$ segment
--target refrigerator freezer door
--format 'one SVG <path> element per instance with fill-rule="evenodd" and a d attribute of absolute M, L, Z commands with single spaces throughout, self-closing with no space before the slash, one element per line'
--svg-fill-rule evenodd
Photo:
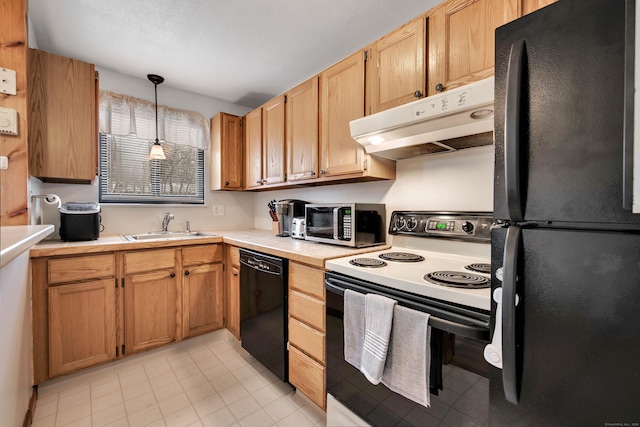
<path fill-rule="evenodd" d="M 640 420 L 637 389 L 640 384 L 640 273 L 640 234 L 589 231 L 522 229 L 520 245 L 516 289 L 519 300 L 513 319 L 508 319 L 515 329 L 516 386 L 519 392 L 518 404 L 510 403 L 505 397 L 502 369 L 490 368 L 490 426 L 513 426 L 604 425 L 617 422 L 632 425 Z M 494 229 L 492 239 L 493 288 L 505 285 L 495 278 L 495 270 L 502 267 L 506 229 Z"/>
<path fill-rule="evenodd" d="M 625 0 L 586 0 L 582 1 L 560 1 L 496 30 L 495 107 L 495 171 L 494 218 L 501 219 L 569 223 L 623 224 L 640 225 L 640 217 L 623 208 L 623 144 L 624 140 Z M 522 209 L 523 218 L 518 218 L 518 208 Z M 514 177 L 513 167 L 517 167 L 518 175 Z"/>

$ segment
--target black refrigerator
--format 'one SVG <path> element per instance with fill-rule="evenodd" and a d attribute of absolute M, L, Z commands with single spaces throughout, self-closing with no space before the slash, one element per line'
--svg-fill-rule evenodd
<path fill-rule="evenodd" d="M 494 216 L 497 224 L 492 233 L 492 337 L 501 326 L 502 368 L 490 368 L 490 426 L 640 426 L 640 215 L 630 213 L 630 182 L 633 124 L 633 68 L 634 0 L 562 0 L 496 30 Z"/>

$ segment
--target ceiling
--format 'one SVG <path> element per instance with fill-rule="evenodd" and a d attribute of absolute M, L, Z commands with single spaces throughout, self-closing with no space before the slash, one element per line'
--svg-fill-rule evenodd
<path fill-rule="evenodd" d="M 136 0 L 29 0 L 29 14 L 39 49 L 92 63 L 102 68 L 144 79 L 150 73 L 163 75 L 166 85 L 253 108 L 282 93 L 438 4 L 441 0 Z"/>

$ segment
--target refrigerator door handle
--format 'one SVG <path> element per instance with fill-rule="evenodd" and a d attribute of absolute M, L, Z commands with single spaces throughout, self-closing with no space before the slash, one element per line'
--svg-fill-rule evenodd
<path fill-rule="evenodd" d="M 519 394 L 517 377 L 516 336 L 516 305 L 518 301 L 516 293 L 516 286 L 518 267 L 518 256 L 520 251 L 521 239 L 521 229 L 517 226 L 512 226 L 508 228 L 505 244 L 503 263 L 502 306 L 502 325 L 503 339 L 502 343 L 503 385 L 506 399 L 513 404 L 518 404 L 519 398 Z"/>
<path fill-rule="evenodd" d="M 520 173 L 519 169 L 520 155 L 519 151 L 520 139 L 521 99 L 525 52 L 525 40 L 519 40 L 512 44 L 509 56 L 506 85 L 504 146 L 505 166 L 505 185 L 507 206 L 510 220 L 515 223 L 523 220 L 520 186 Z"/>

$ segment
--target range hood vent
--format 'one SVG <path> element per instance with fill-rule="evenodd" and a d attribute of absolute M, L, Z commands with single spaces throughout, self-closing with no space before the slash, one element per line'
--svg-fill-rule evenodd
<path fill-rule="evenodd" d="M 350 122 L 351 136 L 363 146 L 369 154 L 390 159 L 398 160 L 423 155 L 454 151 L 493 143 L 494 113 L 494 79 L 492 77 L 470 84 L 355 120 Z"/>

